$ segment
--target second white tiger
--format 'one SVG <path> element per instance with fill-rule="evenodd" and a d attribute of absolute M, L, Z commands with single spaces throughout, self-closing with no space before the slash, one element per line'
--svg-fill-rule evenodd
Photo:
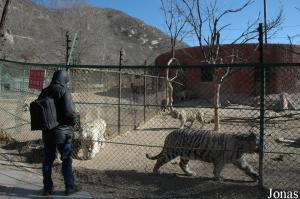
<path fill-rule="evenodd" d="M 180 129 L 184 128 L 187 122 L 190 122 L 189 126 L 186 127 L 190 128 L 192 126 L 196 119 L 201 125 L 201 129 L 203 127 L 205 123 L 204 116 L 203 112 L 202 112 L 199 110 L 180 110 L 172 109 L 174 110 L 170 111 L 169 115 L 175 119 L 179 119 L 180 121 Z"/>
<path fill-rule="evenodd" d="M 82 131 L 80 134 L 79 138 L 81 141 L 81 148 L 79 152 L 79 156 L 84 159 L 90 159 L 94 158 L 96 154 L 100 151 L 101 148 L 104 148 L 105 144 L 105 138 L 104 136 L 106 128 L 106 123 L 103 119 L 99 119 L 97 120 L 92 121 L 94 122 L 89 122 L 82 125 Z"/>

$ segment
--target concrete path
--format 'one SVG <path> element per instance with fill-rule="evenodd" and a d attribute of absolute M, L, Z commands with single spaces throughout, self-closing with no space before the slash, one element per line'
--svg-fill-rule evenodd
<path fill-rule="evenodd" d="M 37 172 L 33 169 L 27 168 L 31 166 L 23 163 L 17 163 L 9 161 L 9 157 L 6 153 L 6 151 L 0 148 L 0 199 L 28 199 L 45 198 L 58 199 L 62 198 L 83 199 L 93 199 L 89 194 L 85 192 L 81 192 L 74 194 L 70 196 L 64 196 L 64 190 L 55 190 L 53 195 L 45 197 L 41 195 L 42 191 L 42 176 Z"/>

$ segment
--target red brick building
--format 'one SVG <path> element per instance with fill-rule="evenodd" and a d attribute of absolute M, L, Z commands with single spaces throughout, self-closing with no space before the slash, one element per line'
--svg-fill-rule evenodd
<path fill-rule="evenodd" d="M 213 69 L 217 74 L 223 74 L 226 68 L 211 69 L 206 67 L 200 67 L 204 63 L 203 53 L 199 47 L 193 47 L 176 50 L 176 58 L 179 60 L 180 64 L 187 65 L 199 65 L 199 67 L 191 68 L 184 69 L 185 82 L 184 80 L 185 89 L 191 90 L 197 93 L 198 97 L 211 97 L 213 94 L 213 86 L 214 86 L 212 74 Z M 227 78 L 225 82 L 222 86 L 222 93 L 225 94 L 249 96 L 256 96 L 259 92 L 259 81 L 258 70 L 254 67 L 239 67 L 235 68 L 232 68 L 233 74 Z M 300 91 L 300 64 L 299 67 L 269 67 L 267 70 L 267 91 L 269 94 L 276 93 L 295 93 Z M 219 56 L 224 64 L 231 63 L 232 55 L 234 55 L 235 59 L 234 63 L 259 63 L 259 50 L 257 44 L 244 44 L 242 45 L 222 45 L 220 48 Z M 269 44 L 264 46 L 264 63 L 300 63 L 300 45 L 295 46 L 279 44 Z M 164 53 L 156 58 L 155 63 L 158 65 L 166 65 L 170 58 L 170 53 Z M 203 51 L 207 51 L 206 46 Z"/>

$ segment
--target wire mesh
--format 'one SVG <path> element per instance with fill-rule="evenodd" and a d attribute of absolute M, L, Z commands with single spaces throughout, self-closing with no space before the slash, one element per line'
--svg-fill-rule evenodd
<path fill-rule="evenodd" d="M 163 148 L 166 137 L 181 126 L 184 118 L 186 119 L 184 128 L 190 127 L 199 131 L 208 130 L 217 135 L 239 135 L 252 132 L 259 138 L 260 126 L 260 81 L 258 77 L 257 65 L 249 65 L 244 66 L 211 66 L 210 71 L 201 66 L 193 66 L 170 69 L 170 78 L 178 76 L 172 83 L 173 89 L 173 109 L 182 114 L 180 118 L 170 114 L 170 108 L 165 103 L 169 88 L 165 77 L 167 68 L 147 67 L 128 68 L 124 66 L 120 69 L 106 66 L 92 67 L 69 67 L 70 88 L 78 117 L 78 122 L 75 134 L 74 149 L 74 170 L 79 182 L 86 184 L 97 196 L 97 190 L 102 190 L 107 197 L 114 196 L 114 191 L 119 190 L 119 194 L 134 197 L 163 197 L 167 196 L 200 198 L 203 193 L 208 198 L 261 198 L 265 195 L 257 190 L 257 183 L 244 171 L 231 164 L 226 164 L 221 174 L 225 179 L 225 184 L 220 184 L 213 180 L 214 164 L 205 161 L 191 160 L 188 167 L 195 172 L 195 177 L 186 177 L 180 167 L 180 159 L 173 160 L 160 167 L 161 179 L 152 174 L 156 161 L 147 159 L 145 154 L 158 155 Z M 299 84 L 298 75 L 298 67 L 277 67 L 268 70 L 267 80 L 265 146 L 263 164 L 263 172 L 264 186 L 268 188 L 291 190 L 299 190 L 299 144 L 298 119 L 299 115 L 298 100 Z M 35 99 L 41 90 L 28 89 L 30 70 L 36 68 L 45 69 L 45 87 L 49 84 L 57 66 L 35 66 L 1 61 L 1 96 L 0 100 L 1 120 L 1 128 L 21 145 L 20 155 L 25 154 L 24 145 L 38 150 L 41 145 L 41 132 L 30 132 L 30 118 L 28 104 Z M 215 148 L 213 140 L 203 143 L 198 140 L 198 144 L 188 151 L 192 157 L 196 150 L 207 151 L 223 151 L 223 159 L 228 148 Z M 259 173 L 259 153 L 245 153 L 243 157 L 255 172 Z M 203 113 L 204 125 L 197 118 L 197 113 Z M 99 187 L 104 185 L 111 191 L 106 192 Z M 241 152 L 230 148 L 232 155 Z M 193 123 L 187 119 L 195 120 Z M 215 132 L 217 127 L 220 132 Z"/>
<path fill-rule="evenodd" d="M 266 78 L 267 78 L 266 112 L 265 148 L 264 163 L 264 183 L 266 187 L 270 187 L 274 189 L 287 190 L 293 191 L 294 190 L 299 190 L 299 183 L 300 178 L 299 171 L 299 152 L 300 144 L 299 139 L 300 135 L 299 130 L 299 78 L 299 66 L 291 67 L 278 67 L 269 68 Z"/>

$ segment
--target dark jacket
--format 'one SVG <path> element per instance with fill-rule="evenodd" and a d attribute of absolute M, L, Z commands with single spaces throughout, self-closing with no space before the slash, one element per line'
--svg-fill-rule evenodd
<path fill-rule="evenodd" d="M 69 77 L 67 71 L 58 70 L 54 74 L 51 83 L 47 88 L 43 89 L 39 97 L 40 98 L 48 96 L 53 98 L 56 106 L 57 116 L 58 121 L 59 125 L 55 128 L 51 130 L 43 130 L 42 135 L 44 144 L 56 144 L 71 143 L 72 139 L 74 136 L 74 127 L 76 118 L 75 107 L 70 93 L 67 87 L 67 83 L 69 82 Z"/>

